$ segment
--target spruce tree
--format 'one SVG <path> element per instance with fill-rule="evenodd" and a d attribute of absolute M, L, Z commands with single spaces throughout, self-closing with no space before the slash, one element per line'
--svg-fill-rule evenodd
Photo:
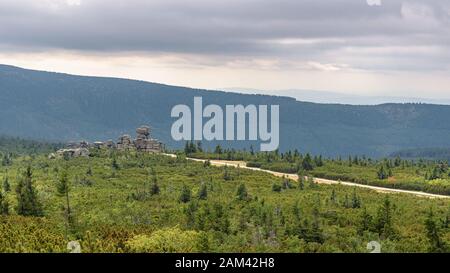
<path fill-rule="evenodd" d="M 293 209 L 293 213 L 295 217 L 295 219 L 297 222 L 300 221 L 301 217 L 301 212 L 299 206 L 299 202 L 297 199 L 296 202 L 294 204 Z"/>
<path fill-rule="evenodd" d="M 197 143 L 197 148 L 198 152 L 203 152 L 202 143 L 203 142 L 199 141 Z"/>
<path fill-rule="evenodd" d="M 183 203 L 186 203 L 190 201 L 191 199 L 191 189 L 187 186 L 184 183 L 179 197 L 179 201 Z"/>
<path fill-rule="evenodd" d="M 223 179 L 226 181 L 232 180 L 232 177 L 229 170 L 228 166 L 225 165 L 224 170 Z"/>
<path fill-rule="evenodd" d="M 89 166 L 87 172 L 86 170 L 86 175 L 91 176 L 92 176 L 93 173 L 92 170 L 91 166 Z"/>
<path fill-rule="evenodd" d="M 66 204 L 64 211 L 66 222 L 66 233 L 68 229 L 68 228 L 72 226 L 73 222 L 73 217 L 70 204 L 69 191 L 70 193 L 70 182 L 68 178 L 68 175 L 66 171 L 63 171 L 60 177 L 56 186 L 57 188 L 57 192 L 59 196 L 64 197 Z"/>
<path fill-rule="evenodd" d="M 332 189 L 331 195 L 330 197 L 330 201 L 334 204 L 336 204 L 337 200 L 336 192 L 335 189 Z"/>
<path fill-rule="evenodd" d="M 218 144 L 215 148 L 215 149 L 214 153 L 218 154 L 222 154 L 223 151 L 221 146 L 219 145 Z"/>
<path fill-rule="evenodd" d="M 429 248 L 429 252 L 436 253 L 446 253 L 447 251 L 447 247 L 445 243 L 441 238 L 439 225 L 435 221 L 432 209 L 430 209 L 430 210 L 425 221 L 425 225 L 427 232 L 427 234 L 426 234 L 430 244 Z"/>
<path fill-rule="evenodd" d="M 202 183 L 198 194 L 198 198 L 202 200 L 206 200 L 208 195 L 208 192 L 207 187 L 205 183 Z"/>
<path fill-rule="evenodd" d="M 392 206 L 389 197 L 386 197 L 382 205 L 382 206 L 379 207 L 377 215 L 375 222 L 375 227 L 378 234 L 384 238 L 388 238 L 394 235 L 393 223 L 392 218 Z"/>
<path fill-rule="evenodd" d="M 372 221 L 373 221 L 372 217 L 368 212 L 365 206 L 360 216 L 360 218 L 358 222 L 357 231 L 359 235 L 363 235 L 364 231 L 370 231 L 372 227 Z"/>
<path fill-rule="evenodd" d="M 308 178 L 308 184 L 309 188 L 317 188 L 317 184 L 314 179 L 314 177 L 310 176 Z"/>
<path fill-rule="evenodd" d="M 319 209 L 316 205 L 313 209 L 313 219 L 311 229 L 309 236 L 309 239 L 310 241 L 322 244 L 323 243 L 325 239 L 324 238 L 323 232 L 320 225 L 320 216 Z"/>
<path fill-rule="evenodd" d="M 318 155 L 320 156 L 316 156 L 314 159 L 315 165 L 318 167 L 322 167 L 324 165 L 322 157 L 322 155 Z"/>
<path fill-rule="evenodd" d="M 305 171 L 309 171 L 313 170 L 314 167 L 313 166 L 312 159 L 309 153 L 308 152 L 302 162 L 302 166 L 301 164 L 303 170 Z"/>
<path fill-rule="evenodd" d="M 189 149 L 190 153 L 196 153 L 197 151 L 196 145 L 195 145 L 194 141 L 191 141 L 189 144 Z"/>
<path fill-rule="evenodd" d="M 2 166 L 11 166 L 12 164 L 12 155 L 10 153 L 6 153 L 3 155 L 2 162 Z"/>
<path fill-rule="evenodd" d="M 211 161 L 208 159 L 204 161 L 203 166 L 206 168 L 211 166 Z"/>
<path fill-rule="evenodd" d="M 158 195 L 160 193 L 160 189 L 158 184 L 157 181 L 158 180 L 153 180 L 152 183 L 150 190 L 150 194 L 153 195 Z"/>
<path fill-rule="evenodd" d="M 116 158 L 117 157 L 113 157 L 112 161 L 111 166 L 113 170 L 118 170 L 120 168 Z"/>
<path fill-rule="evenodd" d="M 151 173 L 151 183 L 150 194 L 153 195 L 158 195 L 160 193 L 160 189 L 158 184 L 158 180 L 156 174 L 156 173 L 152 168 Z"/>
<path fill-rule="evenodd" d="M 361 207 L 361 203 L 360 199 L 356 193 L 356 189 L 353 190 L 352 201 L 352 208 L 359 208 Z"/>
<path fill-rule="evenodd" d="M 303 171 L 301 170 L 299 170 L 298 173 L 298 179 L 299 189 L 302 190 L 304 189 L 305 185 L 305 176 Z"/>
<path fill-rule="evenodd" d="M 2 185 L 4 193 L 5 192 L 10 192 L 11 190 L 11 188 L 8 177 L 6 175 L 3 181 L 3 185 Z"/>
<path fill-rule="evenodd" d="M 299 177 L 299 188 L 300 190 L 304 190 L 304 186 L 305 186 L 304 182 L 304 178 L 303 177 Z"/>
<path fill-rule="evenodd" d="M 201 232 L 199 235 L 198 239 L 198 243 L 197 247 L 199 252 L 202 253 L 207 253 L 210 249 L 210 245 L 208 235 L 209 234 L 205 232 Z"/>
<path fill-rule="evenodd" d="M 187 157 L 190 153 L 190 148 L 189 143 L 190 142 L 186 141 L 184 151 L 184 152 Z"/>
<path fill-rule="evenodd" d="M 16 207 L 17 214 L 25 216 L 39 216 L 37 217 L 43 216 L 43 212 L 42 207 L 37 197 L 37 193 L 34 187 L 32 180 L 32 173 L 31 168 L 29 165 L 26 170 L 22 176 L 19 180 L 16 188 L 17 204 L 17 209 Z"/>
<path fill-rule="evenodd" d="M 383 180 L 387 179 L 389 176 L 389 170 L 387 170 L 387 166 L 386 168 L 384 164 L 382 164 L 379 169 L 378 168 L 377 175 L 378 179 Z"/>
<path fill-rule="evenodd" d="M 240 184 L 237 190 L 237 199 L 243 201 L 243 200 L 247 200 L 248 198 L 248 194 L 245 184 L 241 183 L 243 184 Z"/>
<path fill-rule="evenodd" d="M 0 215 L 8 215 L 9 213 L 9 204 L 7 198 L 6 200 L 6 195 L 2 194 L 1 190 L 0 192 Z"/>

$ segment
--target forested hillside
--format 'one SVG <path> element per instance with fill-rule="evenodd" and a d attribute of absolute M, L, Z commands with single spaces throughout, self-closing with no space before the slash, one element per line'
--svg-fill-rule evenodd
<path fill-rule="evenodd" d="M 0 152 L 10 152 L 18 154 L 23 154 L 40 153 L 52 151 L 64 145 L 61 143 L 55 143 L 43 141 L 32 140 L 17 138 L 19 137 L 0 136 Z"/>
<path fill-rule="evenodd" d="M 284 151 L 297 149 L 301 151 L 332 156 L 345 155 L 387 156 L 397 150 L 426 147 L 450 147 L 450 124 L 442 118 L 450 116 L 450 106 L 421 104 L 386 104 L 374 106 L 360 106 L 299 102 L 291 98 L 260 95 L 251 95 L 192 89 L 138 81 L 111 78 L 85 77 L 20 69 L 16 67 L 0 65 L 0 134 L 37 139 L 44 139 L 57 141 L 80 140 L 98 140 L 115 139 L 123 133 L 132 134 L 137 126 L 149 123 L 153 128 L 153 134 L 171 148 L 180 148 L 185 144 L 172 141 L 169 131 L 174 120 L 170 116 L 171 107 L 178 104 L 193 105 L 193 96 L 202 96 L 204 104 L 217 104 L 222 106 L 230 104 L 280 105 L 280 150 Z M 258 144 L 244 141 L 220 142 L 223 147 L 238 148 L 248 148 L 252 144 Z M 204 147 L 214 147 L 217 143 L 205 143 Z"/>

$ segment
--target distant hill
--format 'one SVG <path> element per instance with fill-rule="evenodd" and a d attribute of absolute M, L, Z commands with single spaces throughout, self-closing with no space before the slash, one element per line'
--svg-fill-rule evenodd
<path fill-rule="evenodd" d="M 420 159 L 441 160 L 445 160 L 450 162 L 450 148 L 419 148 L 415 149 L 408 149 L 395 152 L 391 154 L 391 157 L 399 157 L 407 159 Z"/>
<path fill-rule="evenodd" d="M 362 105 L 374 105 L 386 103 L 417 103 L 440 104 L 450 105 L 450 95 L 446 98 L 436 99 L 430 98 L 408 97 L 382 96 L 358 95 L 354 95 L 342 93 L 318 90 L 304 90 L 300 89 L 276 90 L 263 90 L 243 88 L 235 87 L 237 88 L 223 88 L 224 91 L 236 92 L 248 94 L 253 94 L 257 93 L 261 94 L 275 94 L 285 96 L 292 97 L 300 101 L 305 101 L 318 103 L 322 103 Z"/>
<path fill-rule="evenodd" d="M 125 79 L 75 76 L 66 74 L 28 70 L 10 66 L 0 65 L 0 134 L 47 140 L 62 141 L 116 139 L 122 133 L 134 134 L 134 129 L 141 124 L 150 124 L 153 128 L 153 134 L 171 147 L 182 147 L 184 143 L 174 142 L 169 134 L 173 120 L 170 116 L 170 109 L 177 104 L 186 104 L 193 105 L 193 96 L 202 96 L 204 104 L 218 104 L 222 106 L 229 104 L 280 104 L 280 149 L 284 150 L 296 148 L 304 152 L 320 153 L 329 156 L 355 154 L 371 156 L 385 156 L 399 150 L 434 146 L 439 147 L 450 147 L 450 123 L 446 120 L 450 115 L 450 106 L 423 104 L 386 104 L 371 106 L 362 106 L 300 102 L 292 98 L 261 95 L 253 95 L 193 89 Z M 236 148 L 249 148 L 250 142 L 221 143 Z M 217 143 L 203 143 L 207 147 Z"/>

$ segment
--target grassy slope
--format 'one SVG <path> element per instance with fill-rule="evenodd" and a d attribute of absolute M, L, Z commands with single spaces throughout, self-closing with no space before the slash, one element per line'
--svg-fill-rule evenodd
<path fill-rule="evenodd" d="M 382 237 L 374 230 L 357 234 L 362 208 L 344 208 L 345 195 L 351 199 L 354 190 L 364 206 L 374 218 L 386 195 L 363 189 L 323 185 L 311 187 L 286 189 L 278 193 L 272 191 L 272 184 L 281 184 L 282 180 L 265 173 L 227 168 L 232 180 L 224 181 L 224 168 L 206 167 L 202 164 L 156 155 L 136 155 L 132 153 L 117 154 L 120 170 L 111 170 L 111 158 L 104 152 L 88 159 L 79 158 L 68 161 L 47 159 L 43 156 L 32 159 L 26 156 L 15 160 L 13 166 L 7 168 L 13 190 L 19 174 L 28 163 L 33 167 L 35 184 L 47 215 L 43 218 L 19 217 L 11 210 L 12 216 L 0 216 L 0 237 L 0 252 L 32 251 L 36 252 L 65 251 L 68 240 L 80 240 L 84 252 L 160 251 L 266 252 L 366 252 L 366 243 L 372 240 L 381 240 L 383 252 L 427 252 L 428 244 L 424 223 L 427 211 L 433 207 L 437 221 L 445 218 L 450 208 L 450 201 L 421 198 L 398 194 L 388 195 L 392 204 L 392 212 L 395 235 L 387 239 Z M 67 166 L 72 185 L 71 204 L 76 220 L 75 227 L 66 235 L 62 208 L 64 199 L 57 195 L 55 185 L 58 175 Z M 152 196 L 140 201 L 132 199 L 130 195 L 150 188 L 150 168 L 155 170 L 161 191 L 160 195 Z M 319 243 L 307 238 L 304 233 L 311 234 L 315 219 L 318 223 L 325 242 Z M 187 204 L 179 203 L 178 198 L 183 184 L 192 189 L 193 200 Z M 245 184 L 251 197 L 248 201 L 236 200 L 236 190 L 241 183 Z M 202 182 L 207 184 L 208 200 L 197 200 L 196 196 Z M 14 190 L 6 195 L 13 209 L 16 201 Z M 441 230 L 441 236 L 450 243 L 450 229 Z M 333 203 L 330 199 L 333 189 L 337 196 L 337 202 Z M 0 169 L 0 180 L 5 176 L 6 168 Z M 295 217 L 294 206 L 299 208 L 299 220 Z M 93 175 L 85 174 L 90 165 Z M 304 229 L 303 234 L 298 229 L 300 223 Z M 92 185 L 87 185 L 86 180 L 92 181 Z M 314 218 L 315 208 L 319 211 Z"/>

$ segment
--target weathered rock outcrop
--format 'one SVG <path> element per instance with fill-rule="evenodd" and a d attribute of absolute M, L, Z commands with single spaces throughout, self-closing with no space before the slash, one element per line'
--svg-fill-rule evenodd
<path fill-rule="evenodd" d="M 56 152 L 56 154 L 52 154 L 48 157 L 51 158 L 68 158 L 83 157 L 87 157 L 91 154 L 90 153 L 88 148 L 76 148 L 74 149 L 61 149 Z"/>
<path fill-rule="evenodd" d="M 136 139 L 133 140 L 130 135 L 122 135 L 115 144 L 112 140 L 108 140 L 104 142 L 98 141 L 91 144 L 85 141 L 78 143 L 70 143 L 66 146 L 69 148 L 59 150 L 55 153 L 50 154 L 49 159 L 60 158 L 87 157 L 89 156 L 89 148 L 107 149 L 130 150 L 135 150 L 145 152 L 162 152 L 164 148 L 164 145 L 156 139 L 151 138 L 150 135 L 151 130 L 149 126 L 144 125 L 136 129 Z"/>
<path fill-rule="evenodd" d="M 119 137 L 117 144 L 117 149 L 122 150 L 129 150 L 134 148 L 133 142 L 131 136 L 127 135 L 122 135 L 124 136 Z"/>
<path fill-rule="evenodd" d="M 150 138 L 150 127 L 145 125 L 136 129 L 137 138 L 134 140 L 134 144 L 135 148 L 139 151 L 150 152 L 161 152 L 163 149 L 163 144 L 156 139 L 154 139 Z"/>

